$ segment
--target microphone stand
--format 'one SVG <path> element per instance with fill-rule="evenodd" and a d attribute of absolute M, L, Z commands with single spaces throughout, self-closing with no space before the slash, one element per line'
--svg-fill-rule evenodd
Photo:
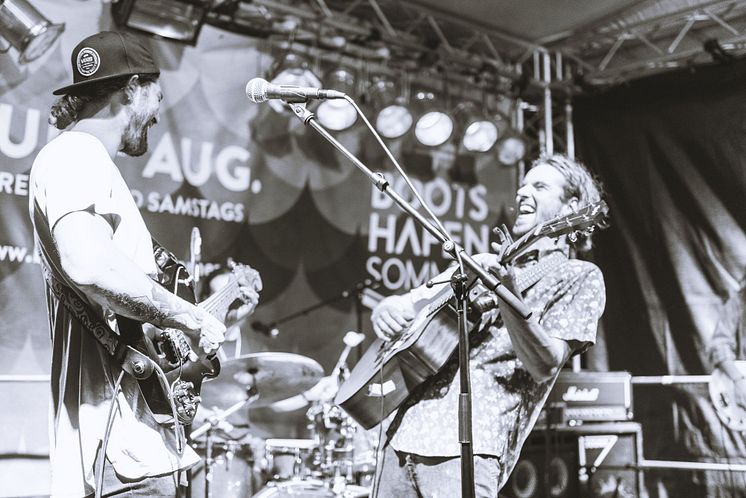
<path fill-rule="evenodd" d="M 361 282 L 333 297 L 316 303 L 269 322 L 266 326 L 268 331 L 280 324 L 294 319 L 301 316 L 304 316 L 317 309 L 353 296 L 355 297 L 355 301 L 356 323 L 358 328 L 359 333 L 362 329 L 362 305 L 361 301 L 363 288 L 373 288 L 377 286 L 377 282 L 371 280 L 369 284 L 367 281 Z"/>
<path fill-rule="evenodd" d="M 465 250 L 437 228 L 394 190 L 390 186 L 384 175 L 372 171 L 337 140 L 315 119 L 315 115 L 303 105 L 296 102 L 286 102 L 294 113 L 304 124 L 313 128 L 356 166 L 378 189 L 389 197 L 403 210 L 411 216 L 425 229 L 441 242 L 444 251 L 459 261 L 461 270 L 454 275 L 451 280 L 456 296 L 459 300 L 458 310 L 459 320 L 459 358 L 460 380 L 459 415 L 459 438 L 461 446 L 461 477 L 463 498 L 475 498 L 472 432 L 471 396 L 468 358 L 469 359 L 466 317 L 466 299 L 464 266 L 472 270 L 486 287 L 494 292 L 525 319 L 531 317 L 531 312 L 520 299 L 503 287 L 495 276 L 488 272 L 469 255 Z"/>

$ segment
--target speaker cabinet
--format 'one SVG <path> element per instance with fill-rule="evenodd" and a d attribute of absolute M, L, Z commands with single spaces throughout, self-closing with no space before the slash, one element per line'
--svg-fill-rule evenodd
<path fill-rule="evenodd" d="M 644 498 L 642 474 L 636 467 L 641 457 L 642 442 L 640 424 L 633 422 L 591 423 L 576 427 L 564 427 L 547 431 L 543 429 L 535 430 L 526 441 L 518 461 L 507 483 L 500 493 L 500 498 Z"/>

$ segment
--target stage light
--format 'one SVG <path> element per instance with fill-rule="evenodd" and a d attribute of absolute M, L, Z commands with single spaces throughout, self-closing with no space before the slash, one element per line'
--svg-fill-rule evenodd
<path fill-rule="evenodd" d="M 311 62 L 305 57 L 301 55 L 293 53 L 288 53 L 275 64 L 275 69 L 269 71 L 268 78 L 272 84 L 279 85 L 291 85 L 295 86 L 321 88 L 322 84 L 319 78 L 311 69 Z M 287 106 L 280 100 L 273 99 L 268 102 L 272 109 L 278 113 L 290 115 L 291 113 Z"/>
<path fill-rule="evenodd" d="M 415 125 L 415 135 L 418 141 L 424 145 L 434 147 L 442 145 L 452 136 L 454 128 L 454 123 L 450 116 L 448 115 L 443 106 L 437 103 L 435 95 L 431 92 L 420 91 L 415 96 L 415 101 L 414 105 L 417 110 L 418 119 Z"/>
<path fill-rule="evenodd" d="M 458 105 L 454 114 L 460 130 L 462 134 L 462 144 L 465 150 L 472 152 L 487 152 L 493 147 L 509 127 L 508 121 L 501 113 L 495 113 L 491 115 L 486 112 L 474 102 L 464 102 Z"/>
<path fill-rule="evenodd" d="M 357 114 L 355 109 L 350 103 L 343 99 L 334 99 L 330 100 L 325 100 L 320 103 L 316 111 L 316 116 L 320 123 L 327 128 L 333 131 L 342 131 L 347 129 L 354 125 L 357 119 Z M 329 76 L 325 77 L 324 87 L 336 90 L 351 96 L 354 98 L 356 92 L 354 76 L 348 70 L 340 68 L 333 71 Z"/>
<path fill-rule="evenodd" d="M 6 52 L 13 46 L 19 53 L 19 63 L 24 64 L 32 61 L 38 58 L 50 48 L 64 29 L 64 24 L 53 24 L 28 2 L 24 0 L 0 0 L 0 35 L 7 41 L 7 45 L 0 48 L 0 52 Z"/>
<path fill-rule="evenodd" d="M 510 132 L 500 140 L 497 145 L 497 156 L 500 163 L 506 166 L 510 166 L 514 165 L 524 158 L 526 153 L 526 142 L 524 138 L 516 132 Z"/>
<path fill-rule="evenodd" d="M 117 25 L 160 37 L 194 46 L 196 42 L 212 2 L 208 0 L 121 0 L 112 4 L 112 16 Z"/>
<path fill-rule="evenodd" d="M 400 137 L 407 133 L 411 128 L 413 123 L 413 115 L 407 107 L 405 97 L 397 91 L 393 81 L 381 78 L 377 78 L 373 83 L 370 93 L 370 100 L 374 109 L 378 111 L 375 120 L 375 126 L 377 131 L 384 137 L 390 139 L 395 139 Z"/>

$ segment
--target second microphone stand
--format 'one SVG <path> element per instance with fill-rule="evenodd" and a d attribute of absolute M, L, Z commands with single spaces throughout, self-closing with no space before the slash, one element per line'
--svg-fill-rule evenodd
<path fill-rule="evenodd" d="M 354 305 L 357 331 L 362 332 L 363 325 L 362 318 L 362 298 L 364 289 L 373 289 L 379 286 L 379 282 L 367 279 L 343 291 L 339 294 L 333 297 L 318 302 L 302 309 L 296 311 L 272 321 L 266 325 L 259 322 L 252 323 L 252 328 L 259 329 L 266 329 L 266 332 L 272 337 L 276 336 L 276 327 L 280 324 L 308 314 L 320 308 L 347 298 L 354 297 Z M 356 355 L 360 358 L 360 344 L 356 348 Z"/>
<path fill-rule="evenodd" d="M 458 416 L 459 420 L 459 436 L 461 447 L 461 466 L 462 498 L 471 498 L 475 496 L 473 461 L 473 451 L 471 422 L 472 418 L 469 367 L 469 355 L 466 316 L 465 266 L 472 270 L 484 285 L 495 293 L 525 319 L 531 317 L 531 312 L 520 299 L 502 286 L 495 276 L 488 272 L 479 264 L 461 247 L 455 244 L 451 238 L 437 228 L 409 203 L 390 187 L 388 180 L 380 173 L 374 173 L 325 129 L 315 118 L 314 114 L 301 104 L 293 102 L 287 102 L 293 112 L 303 123 L 313 128 L 356 166 L 378 189 L 389 197 L 403 210 L 411 216 L 443 245 L 443 250 L 459 261 L 461 268 L 452 284 L 458 298 L 459 346 L 460 391 Z"/>

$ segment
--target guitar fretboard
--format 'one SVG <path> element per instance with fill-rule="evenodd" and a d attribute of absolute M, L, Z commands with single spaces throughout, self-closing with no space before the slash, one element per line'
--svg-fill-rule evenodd
<path fill-rule="evenodd" d="M 200 307 L 222 322 L 231 304 L 240 296 L 239 293 L 237 281 L 232 277 L 230 283 L 208 298 L 199 304 Z"/>

